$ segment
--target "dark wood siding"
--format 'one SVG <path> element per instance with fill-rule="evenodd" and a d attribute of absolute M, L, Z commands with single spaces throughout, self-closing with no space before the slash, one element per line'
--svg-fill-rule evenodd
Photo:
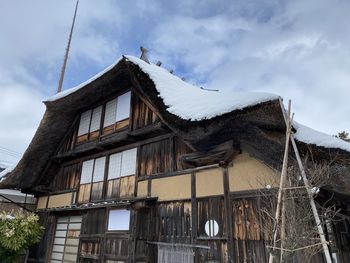
<path fill-rule="evenodd" d="M 140 147 L 139 168 L 139 175 L 148 175 L 161 173 L 170 172 L 172 169 L 171 161 L 172 155 L 170 144 L 170 139 L 166 139 L 160 141 L 143 145 Z"/>
<path fill-rule="evenodd" d="M 140 98 L 135 95 L 134 94 L 132 101 L 133 108 L 132 112 L 132 130 L 140 129 L 153 124 L 159 121 L 160 120 L 157 116 Z"/>

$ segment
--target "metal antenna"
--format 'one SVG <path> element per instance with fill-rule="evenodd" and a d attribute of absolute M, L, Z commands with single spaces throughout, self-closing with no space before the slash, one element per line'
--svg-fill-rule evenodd
<path fill-rule="evenodd" d="M 61 71 L 59 82 L 58 86 L 57 93 L 59 93 L 62 91 L 62 87 L 65 73 L 66 66 L 68 58 L 72 36 L 75 23 L 76 16 L 79 2 L 79 0 L 77 0 L 76 4 L 75 9 L 73 20 L 70 32 L 68 41 L 64 58 L 64 60 Z"/>

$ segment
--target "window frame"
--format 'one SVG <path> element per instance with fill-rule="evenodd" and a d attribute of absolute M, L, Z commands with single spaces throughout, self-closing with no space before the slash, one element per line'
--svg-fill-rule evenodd
<path fill-rule="evenodd" d="M 105 230 L 107 234 L 116 233 L 125 233 L 130 232 L 130 229 L 132 221 L 132 209 L 131 211 L 130 207 L 112 207 L 114 208 L 109 208 L 107 209 L 106 218 L 106 225 Z M 128 211 L 129 217 L 128 224 L 128 228 L 126 231 L 125 229 L 121 230 L 122 229 L 114 230 L 109 230 L 110 214 L 111 211 L 119 211 L 117 210 L 124 211 Z"/>
<path fill-rule="evenodd" d="M 79 114 L 79 120 L 76 135 L 76 144 L 81 144 L 90 141 L 98 139 L 101 137 L 117 132 L 125 130 L 131 128 L 132 106 L 133 98 L 134 94 L 131 88 L 121 91 L 118 95 L 111 98 L 105 99 L 102 103 L 100 102 L 93 105 L 93 106 Z M 130 92 L 129 101 L 128 117 L 117 121 L 117 116 L 118 98 L 126 94 Z M 104 127 L 106 112 L 107 103 L 112 102 L 110 101 L 116 100 L 116 106 L 114 119 L 115 119 L 114 123 Z M 79 135 L 79 131 L 81 119 L 82 114 L 90 112 L 88 132 L 83 134 Z M 91 127 L 93 116 L 94 110 L 99 109 L 97 108 L 102 107 L 101 112 L 99 125 L 99 129 L 91 131 Z M 127 120 L 129 120 L 127 124 L 118 128 L 116 124 L 121 124 Z M 112 127 L 114 128 L 110 131 L 105 131 L 105 128 Z M 93 136 L 91 135 L 98 132 L 98 134 Z M 86 138 L 82 137 L 86 136 Z M 81 140 L 78 139 L 81 138 Z"/>

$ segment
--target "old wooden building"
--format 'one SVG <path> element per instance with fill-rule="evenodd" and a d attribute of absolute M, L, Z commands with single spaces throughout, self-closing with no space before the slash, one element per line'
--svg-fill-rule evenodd
<path fill-rule="evenodd" d="M 4 188 L 19 188 L 38 197 L 37 211 L 45 228 L 45 233 L 40 244 L 30 252 L 30 262 L 229 262 L 267 262 L 266 243 L 258 211 L 261 207 L 259 192 L 263 189 L 277 186 L 283 157 L 285 126 L 282 110 L 281 98 L 272 94 L 258 93 L 225 92 L 208 90 L 190 85 L 161 67 L 127 55 L 103 72 L 78 87 L 64 91 L 45 101 L 46 111 L 32 142 L 18 165 L 0 185 Z M 335 164 L 349 167 L 350 149 L 347 143 L 338 141 L 336 146 L 306 140 L 302 133 L 306 127 L 296 125 L 294 129 L 300 150 L 304 152 L 311 148 L 317 152 L 317 158 L 325 160 L 331 152 L 339 157 Z M 321 191 L 335 195 L 344 215 L 350 216 L 349 197 L 350 181 L 340 175 Z M 337 225 L 336 244 L 340 262 L 349 262 L 350 226 L 348 220 Z M 169 260 L 176 254 L 177 261 Z M 308 130 L 310 134 L 318 132 Z"/>

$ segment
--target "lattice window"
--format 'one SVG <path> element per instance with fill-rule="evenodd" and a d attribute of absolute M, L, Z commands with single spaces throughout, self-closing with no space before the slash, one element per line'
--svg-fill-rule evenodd
<path fill-rule="evenodd" d="M 193 263 L 194 261 L 194 252 L 192 247 L 187 246 L 183 246 L 180 244 L 158 244 L 158 263 Z"/>
<path fill-rule="evenodd" d="M 65 217 L 59 217 L 57 220 L 56 230 L 55 234 L 54 239 L 50 263 L 72 262 L 76 262 L 78 253 L 78 248 L 82 217 L 80 216 L 69 216 Z"/>

